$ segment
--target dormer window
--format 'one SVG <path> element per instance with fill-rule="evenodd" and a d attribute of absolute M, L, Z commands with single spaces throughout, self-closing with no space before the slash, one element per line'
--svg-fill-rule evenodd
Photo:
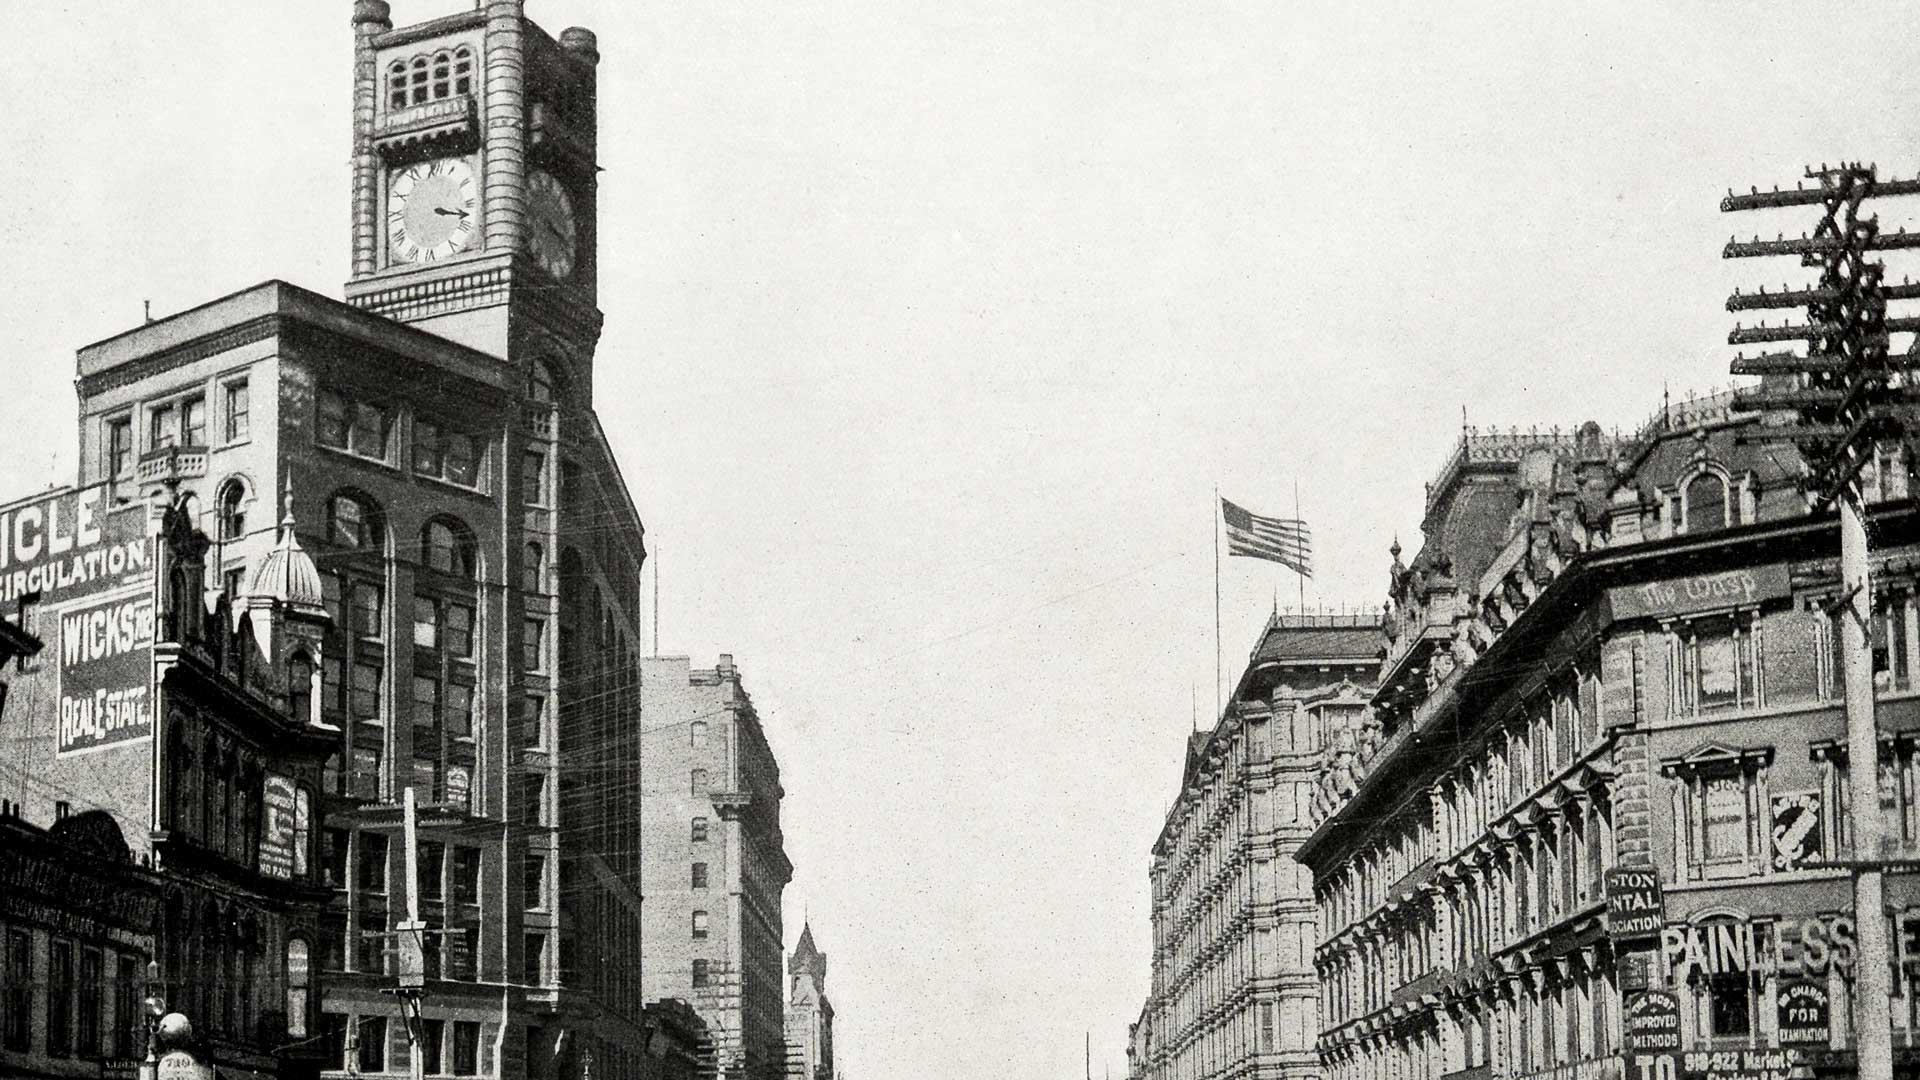
<path fill-rule="evenodd" d="M 1737 522 L 1737 512 L 1730 513 L 1732 506 L 1726 480 L 1715 472 L 1703 471 L 1687 482 L 1684 491 L 1684 531 L 1691 533 L 1724 528 Z"/>

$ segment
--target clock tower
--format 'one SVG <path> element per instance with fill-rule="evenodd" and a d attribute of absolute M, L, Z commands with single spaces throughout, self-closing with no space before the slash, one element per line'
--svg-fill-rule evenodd
<path fill-rule="evenodd" d="M 569 27 L 555 39 L 525 17 L 525 0 L 484 0 L 472 11 L 395 29 L 386 0 L 355 0 L 352 189 L 352 273 L 345 296 L 352 305 L 411 324 L 527 368 L 540 361 L 584 403 L 591 401 L 591 359 L 602 323 L 596 295 L 596 38 L 590 30 Z"/>

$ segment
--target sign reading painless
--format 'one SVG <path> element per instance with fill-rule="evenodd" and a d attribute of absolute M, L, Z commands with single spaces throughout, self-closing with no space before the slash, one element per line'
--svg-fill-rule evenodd
<path fill-rule="evenodd" d="M 1619 621 L 1643 617 L 1670 617 L 1757 604 L 1763 601 L 1789 596 L 1791 591 L 1787 564 L 1771 565 L 1608 589 L 1609 605 L 1614 618 Z"/>
<path fill-rule="evenodd" d="M 152 597 L 144 593 L 65 609 L 59 613 L 57 754 L 62 756 L 98 750 L 149 737 L 153 730 L 152 649 L 154 638 L 154 609 Z"/>

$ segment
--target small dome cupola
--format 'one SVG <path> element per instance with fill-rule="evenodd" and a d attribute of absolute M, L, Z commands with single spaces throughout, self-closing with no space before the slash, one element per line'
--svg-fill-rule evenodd
<path fill-rule="evenodd" d="M 290 615 L 322 620 L 329 618 L 325 607 L 320 573 L 312 559 L 300 546 L 296 534 L 291 483 L 289 479 L 284 499 L 284 510 L 275 546 L 262 557 L 250 576 L 246 592 L 248 609 L 269 608 L 278 609 Z"/>

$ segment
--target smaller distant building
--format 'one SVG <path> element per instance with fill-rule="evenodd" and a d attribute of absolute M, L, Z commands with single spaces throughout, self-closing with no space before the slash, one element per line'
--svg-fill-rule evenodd
<path fill-rule="evenodd" d="M 786 1056 L 781 895 L 792 874 L 780 826 L 781 772 L 732 656 L 722 653 L 713 669 L 695 670 L 685 656 L 642 659 L 642 830 L 647 839 L 643 857 L 644 941 L 643 995 L 649 1000 L 675 998 L 688 1001 L 711 1032 L 719 1077 L 770 1080 L 785 1075 Z"/>
<path fill-rule="evenodd" d="M 642 1010 L 645 1035 L 641 1074 L 642 1080 L 695 1080 L 712 1075 L 713 1048 L 707 1027 L 688 1003 L 678 999 L 664 999 L 647 1003 Z"/>
<path fill-rule="evenodd" d="M 790 1065 L 789 1074 L 816 1080 L 831 1080 L 835 1077 L 833 1041 L 834 1008 L 825 990 L 828 957 L 817 948 L 809 925 L 805 925 L 795 949 L 789 960 L 790 995 L 786 1015 L 786 1027 Z"/>

